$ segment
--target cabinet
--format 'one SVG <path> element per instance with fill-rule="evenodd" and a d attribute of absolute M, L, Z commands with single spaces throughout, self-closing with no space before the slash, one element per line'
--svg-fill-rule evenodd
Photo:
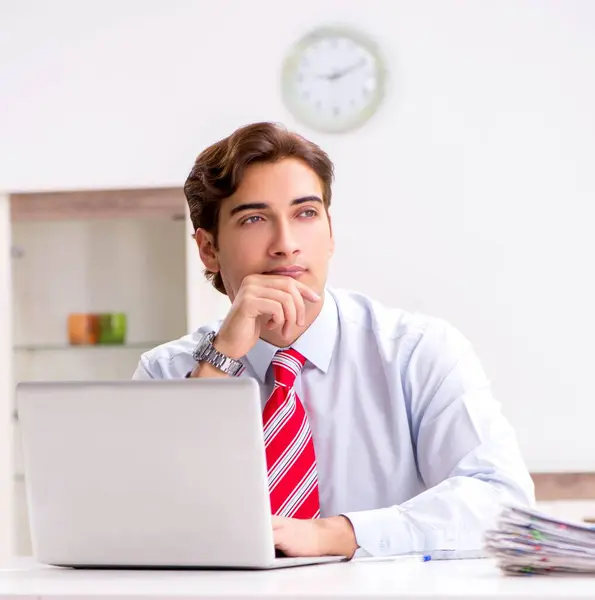
<path fill-rule="evenodd" d="M 13 381 L 68 380 L 109 380 L 130 378 L 142 352 L 187 333 L 186 270 L 187 224 L 185 220 L 185 199 L 180 189 L 130 190 L 17 195 L 11 197 L 11 253 L 12 371 Z M 126 341 L 120 345 L 73 346 L 69 344 L 67 321 L 69 313 L 112 313 L 125 313 L 127 318 Z M 14 548 L 17 554 L 31 554 L 17 415 L 13 399 L 13 500 Z"/>

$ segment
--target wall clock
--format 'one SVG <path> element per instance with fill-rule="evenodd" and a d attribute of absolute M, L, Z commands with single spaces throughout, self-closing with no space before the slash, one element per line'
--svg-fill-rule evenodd
<path fill-rule="evenodd" d="M 282 74 L 282 93 L 285 104 L 296 119 L 315 130 L 336 133 L 352 130 L 362 125 L 373 115 L 381 103 L 385 92 L 386 72 L 384 62 L 375 43 L 364 34 L 348 28 L 326 27 L 311 32 L 294 45 L 283 63 Z"/>

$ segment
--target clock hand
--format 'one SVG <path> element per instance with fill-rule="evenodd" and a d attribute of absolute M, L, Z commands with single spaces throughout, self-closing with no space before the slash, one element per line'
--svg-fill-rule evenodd
<path fill-rule="evenodd" d="M 341 78 L 353 71 L 357 69 L 365 64 L 365 59 L 361 58 L 358 62 L 343 69 L 335 71 L 329 74 L 318 75 L 319 77 L 325 79 L 329 81 L 333 81 Z"/>

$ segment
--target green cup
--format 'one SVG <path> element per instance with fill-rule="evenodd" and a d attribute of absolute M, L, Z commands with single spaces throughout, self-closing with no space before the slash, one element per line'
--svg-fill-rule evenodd
<path fill-rule="evenodd" d="M 126 339 L 127 325 L 126 313 L 104 313 L 99 315 L 99 332 L 98 343 L 103 344 L 124 344 Z"/>

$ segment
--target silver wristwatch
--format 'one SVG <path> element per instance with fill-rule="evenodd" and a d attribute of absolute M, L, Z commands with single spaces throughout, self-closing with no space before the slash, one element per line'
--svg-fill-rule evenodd
<path fill-rule="evenodd" d="M 207 362 L 223 372 L 231 376 L 236 376 L 244 369 L 244 365 L 238 360 L 226 356 L 215 349 L 213 345 L 213 341 L 216 334 L 213 332 L 208 332 L 202 338 L 192 353 L 194 359 L 198 362 Z"/>

